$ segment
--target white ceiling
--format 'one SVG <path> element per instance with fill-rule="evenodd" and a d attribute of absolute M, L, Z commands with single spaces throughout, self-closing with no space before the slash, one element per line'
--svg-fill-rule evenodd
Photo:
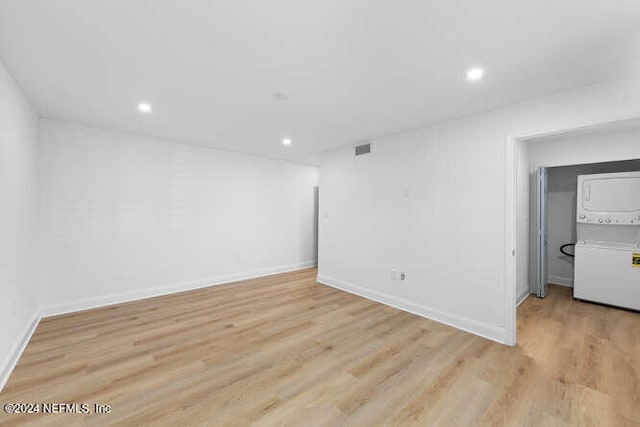
<path fill-rule="evenodd" d="M 638 47 L 632 35 L 640 19 L 640 0 L 441 0 L 267 0 L 0 0 L 0 58 L 13 74 L 41 116 L 303 162 L 316 162 L 317 153 L 331 148 L 541 96 L 625 74 Z M 474 64 L 486 67 L 485 80 L 472 84 L 465 81 L 465 71 Z M 141 116 L 135 105 L 144 99 L 153 105 L 153 114 Z M 281 147 L 280 140 L 286 135 L 294 139 L 292 147 Z M 288 94 L 287 102 L 274 99 L 274 93 Z"/>

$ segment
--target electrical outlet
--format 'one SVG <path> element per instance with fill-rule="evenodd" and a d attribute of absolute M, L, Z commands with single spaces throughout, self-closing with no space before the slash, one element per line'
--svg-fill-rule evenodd
<path fill-rule="evenodd" d="M 390 273 L 390 280 L 393 281 L 397 280 L 397 271 L 394 269 L 392 269 Z"/>

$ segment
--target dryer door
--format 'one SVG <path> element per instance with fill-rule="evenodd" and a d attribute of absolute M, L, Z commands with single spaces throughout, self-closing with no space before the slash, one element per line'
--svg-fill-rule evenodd
<path fill-rule="evenodd" d="M 582 175 L 578 176 L 577 219 L 578 223 L 606 225 L 635 225 L 640 223 L 640 172 L 625 172 L 621 173 Z"/>

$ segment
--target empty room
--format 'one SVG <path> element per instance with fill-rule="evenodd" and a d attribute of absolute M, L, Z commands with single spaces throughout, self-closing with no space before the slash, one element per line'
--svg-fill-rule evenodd
<path fill-rule="evenodd" d="M 640 3 L 636 0 L 339 1 L 101 0 L 0 0 L 0 426 L 640 426 L 640 26 Z"/>

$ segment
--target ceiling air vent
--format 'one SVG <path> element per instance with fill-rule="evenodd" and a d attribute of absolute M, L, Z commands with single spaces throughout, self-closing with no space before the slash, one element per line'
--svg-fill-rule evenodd
<path fill-rule="evenodd" d="M 357 145 L 355 147 L 355 156 L 358 156 L 367 154 L 371 153 L 371 143 L 367 143 L 363 144 Z"/>

